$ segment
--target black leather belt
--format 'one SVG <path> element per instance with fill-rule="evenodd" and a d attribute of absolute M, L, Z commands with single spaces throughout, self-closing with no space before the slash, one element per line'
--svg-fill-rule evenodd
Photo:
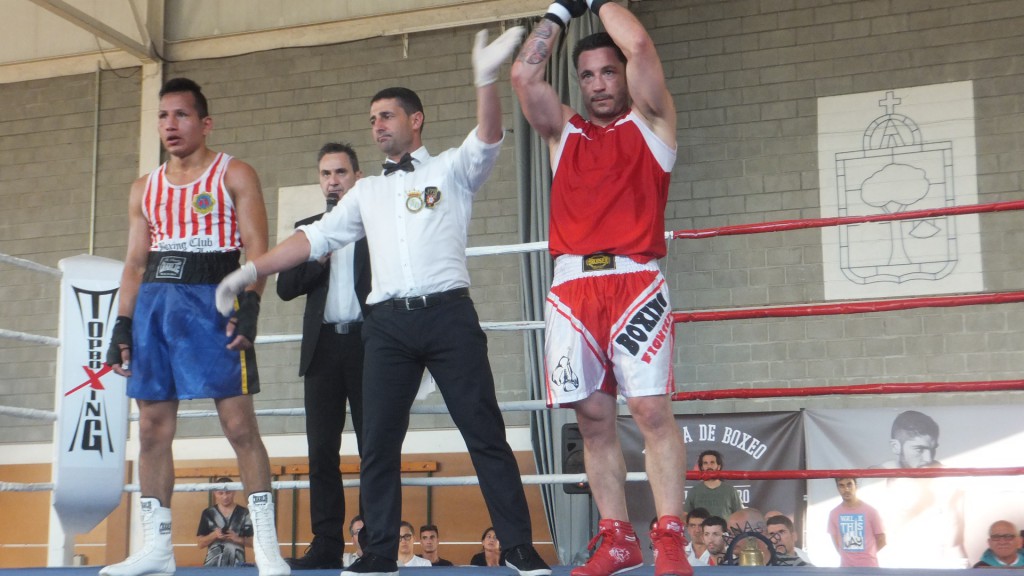
<path fill-rule="evenodd" d="M 351 334 L 360 331 L 362 323 L 363 322 L 359 321 L 358 322 L 340 323 L 323 323 L 322 328 L 332 331 L 337 334 Z"/>
<path fill-rule="evenodd" d="M 381 307 L 392 308 L 396 310 L 402 310 L 409 311 L 427 308 L 433 306 L 449 302 L 461 298 L 469 298 L 469 288 L 458 288 L 450 290 L 424 295 L 405 298 L 397 298 L 381 302 L 373 305 L 374 308 Z"/>

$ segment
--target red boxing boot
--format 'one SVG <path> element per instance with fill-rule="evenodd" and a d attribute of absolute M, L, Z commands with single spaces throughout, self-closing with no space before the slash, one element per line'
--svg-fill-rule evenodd
<path fill-rule="evenodd" d="M 686 558 L 684 546 L 683 525 L 679 517 L 673 516 L 661 516 L 656 526 L 651 532 L 651 538 L 654 549 L 655 567 L 655 576 L 691 576 L 695 573 Z"/>
<path fill-rule="evenodd" d="M 592 555 L 589 561 L 584 565 L 572 569 L 571 576 L 609 576 L 627 571 L 643 565 L 642 553 L 635 533 L 630 523 L 611 519 L 604 519 L 599 522 L 599 532 L 589 543 L 588 548 L 592 551 L 600 539 L 600 546 Z"/>

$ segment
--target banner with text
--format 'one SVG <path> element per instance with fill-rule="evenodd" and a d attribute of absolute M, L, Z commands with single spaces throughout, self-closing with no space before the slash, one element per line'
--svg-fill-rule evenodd
<path fill-rule="evenodd" d="M 126 381 L 103 363 L 117 311 L 117 297 L 123 263 L 104 258 L 82 255 L 61 260 L 59 266 L 63 273 L 61 284 L 60 337 L 56 402 L 58 420 L 55 432 L 55 453 L 53 505 L 66 534 L 81 534 L 89 531 L 105 518 L 120 502 L 123 491 L 129 402 L 125 391 Z"/>
<path fill-rule="evenodd" d="M 759 470 L 804 469 L 802 415 L 798 412 L 764 412 L 754 413 L 677 415 L 676 419 L 686 443 L 687 468 L 697 470 L 696 458 L 703 450 L 715 450 L 722 454 L 725 470 Z M 756 507 L 763 512 L 777 510 L 793 518 L 799 526 L 804 505 L 805 480 L 748 481 L 728 481 L 737 490 L 745 507 Z M 630 515 L 639 533 L 647 534 L 647 523 L 656 515 L 649 484 L 632 482 L 627 484 L 627 500 Z M 643 437 L 631 417 L 624 416 L 618 418 L 618 427 L 628 472 L 644 472 Z M 685 482 L 687 492 L 697 481 L 689 481 Z"/>
<path fill-rule="evenodd" d="M 1020 447 L 1024 441 L 1024 428 L 1019 405 L 980 405 L 919 408 L 885 408 L 806 411 L 806 454 L 808 469 L 887 468 L 974 468 L 1024 466 Z M 913 568 L 963 568 L 976 562 L 987 547 L 988 526 L 1003 518 L 1024 527 L 1024 484 L 1018 476 L 980 476 L 976 477 L 924 479 L 900 478 L 858 480 L 858 498 L 881 513 L 887 544 L 877 555 L 881 567 Z M 827 533 L 828 513 L 841 503 L 834 479 L 808 481 L 807 548 L 816 566 L 838 566 L 839 558 Z"/>

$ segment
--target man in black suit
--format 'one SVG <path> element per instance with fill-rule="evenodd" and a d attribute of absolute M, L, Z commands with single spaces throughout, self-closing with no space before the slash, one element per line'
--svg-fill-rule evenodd
<path fill-rule="evenodd" d="M 304 397 L 310 478 L 310 511 L 313 539 L 304 556 L 288 561 L 293 569 L 341 569 L 344 549 L 345 501 L 339 468 L 341 437 L 346 418 L 345 403 L 349 401 L 358 448 L 362 442 L 362 395 L 363 349 L 361 327 L 371 282 L 367 243 L 365 238 L 317 260 L 303 263 L 278 275 L 277 294 L 287 301 L 306 294 L 299 373 L 304 379 Z M 348 144 L 328 143 L 319 150 L 318 161 L 320 185 L 330 211 L 361 176 L 355 151 Z M 309 224 L 324 216 L 320 214 L 296 222 L 295 226 Z"/>

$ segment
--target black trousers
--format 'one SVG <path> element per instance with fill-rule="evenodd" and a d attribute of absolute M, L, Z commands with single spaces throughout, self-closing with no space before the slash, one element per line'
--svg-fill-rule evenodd
<path fill-rule="evenodd" d="M 312 531 L 319 543 L 341 554 L 345 543 L 345 502 L 339 465 L 340 461 L 341 436 L 346 422 L 346 399 L 351 407 L 353 426 L 357 440 L 357 449 L 362 446 L 362 403 L 363 347 L 361 335 L 358 330 L 349 334 L 336 334 L 332 328 L 324 327 L 320 332 L 313 358 L 305 374 L 304 383 L 310 490 L 310 515 Z"/>
<path fill-rule="evenodd" d="M 409 424 L 409 413 L 425 366 L 429 369 L 468 448 L 493 525 L 502 544 L 507 549 L 532 542 L 530 517 L 517 463 L 506 440 L 504 422 L 496 400 L 493 378 L 487 355 L 487 343 L 471 299 L 466 297 L 416 311 L 396 310 L 383 305 L 374 306 L 364 323 L 365 362 L 363 401 L 363 444 L 360 493 L 367 538 L 365 549 L 372 554 L 393 559 L 397 558 L 401 505 L 401 449 Z"/>

